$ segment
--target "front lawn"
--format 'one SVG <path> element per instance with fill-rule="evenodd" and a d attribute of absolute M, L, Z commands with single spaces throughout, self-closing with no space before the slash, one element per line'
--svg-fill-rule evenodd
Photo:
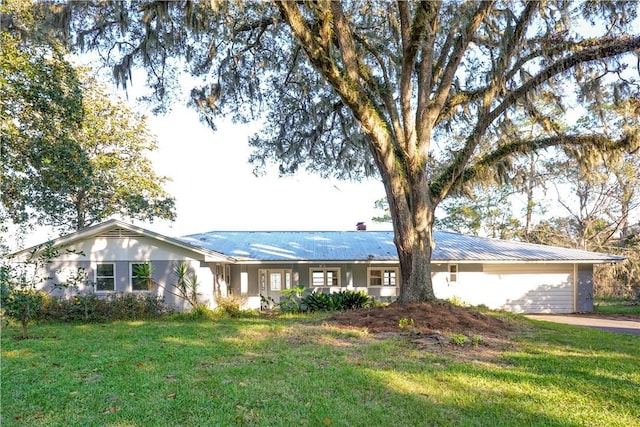
<path fill-rule="evenodd" d="M 408 336 L 374 336 L 363 331 L 338 329 L 314 317 L 227 319 L 212 321 L 165 321 L 121 322 L 93 325 L 67 324 L 34 325 L 30 330 L 34 339 L 20 340 L 17 326 L 2 330 L 2 425 L 57 426 L 177 426 L 192 425 L 321 426 L 528 425 L 576 426 L 585 425 L 628 426 L 640 424 L 640 342 L 639 337 L 546 323 L 527 322 L 509 344 L 488 346 L 489 338 L 460 346 L 449 344 L 422 346 L 410 342 Z"/>
<path fill-rule="evenodd" d="M 640 316 L 640 302 L 638 299 L 618 298 L 597 298 L 594 303 L 594 308 L 597 313 L 610 314 L 635 315 Z"/>

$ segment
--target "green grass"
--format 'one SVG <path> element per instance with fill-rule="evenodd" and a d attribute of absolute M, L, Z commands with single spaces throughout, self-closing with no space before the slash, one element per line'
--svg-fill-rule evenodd
<path fill-rule="evenodd" d="M 595 311 L 599 313 L 610 314 L 636 315 L 640 316 L 640 304 L 638 304 L 638 300 L 633 300 L 625 298 L 598 298 L 594 303 Z"/>
<path fill-rule="evenodd" d="M 325 426 L 447 426 L 451 425 L 478 426 L 627 426 L 640 425 L 640 341 L 639 337 L 532 321 L 506 350 L 476 346 L 420 349 L 403 338 L 378 339 L 363 332 L 338 330 L 301 317 L 282 318 L 225 319 L 216 321 L 166 321 L 120 322 L 99 325 L 53 324 L 33 325 L 30 330 L 35 339 L 19 340 L 17 326 L 2 330 L 1 395 L 2 426 L 181 426 L 188 425 Z"/>

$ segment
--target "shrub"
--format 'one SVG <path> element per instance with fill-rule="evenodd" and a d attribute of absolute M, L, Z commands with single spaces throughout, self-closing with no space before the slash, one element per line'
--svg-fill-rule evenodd
<path fill-rule="evenodd" d="M 188 315 L 191 318 L 195 320 L 207 319 L 212 320 L 216 318 L 216 313 L 205 305 L 200 304 L 192 308 Z"/>
<path fill-rule="evenodd" d="M 223 315 L 226 315 L 232 318 L 236 318 L 241 316 L 242 312 L 241 307 L 243 301 L 241 297 L 231 295 L 220 299 L 217 306 L 216 311 Z"/>
<path fill-rule="evenodd" d="M 92 323 L 119 320 L 135 320 L 160 317 L 170 313 L 174 310 L 165 304 L 162 298 L 146 294 L 120 294 L 102 298 L 94 294 L 79 294 L 71 298 L 66 299 L 51 297 L 45 301 L 39 314 L 39 320 Z"/>
<path fill-rule="evenodd" d="M 364 308 L 372 306 L 372 297 L 367 294 L 363 291 L 357 291 L 359 292 L 345 290 L 347 291 L 342 291 L 338 294 L 342 294 L 342 302 L 341 300 L 343 310 L 352 310 Z"/>
<path fill-rule="evenodd" d="M 466 335 L 459 333 L 458 334 L 454 334 L 450 336 L 450 341 L 452 344 L 461 346 L 467 343 L 468 339 Z"/>
<path fill-rule="evenodd" d="M 446 300 L 453 305 L 457 307 L 468 307 L 469 305 L 459 297 L 454 295 Z"/>
<path fill-rule="evenodd" d="M 349 310 L 359 309 L 371 306 L 372 302 L 372 298 L 363 291 L 357 291 L 345 290 L 331 294 L 311 293 L 302 299 L 301 305 L 309 311 L 326 311 Z"/>
<path fill-rule="evenodd" d="M 313 292 L 304 297 L 302 301 L 303 306 L 309 311 L 329 311 L 335 309 L 333 305 L 330 297 L 328 294 L 318 293 Z"/>
<path fill-rule="evenodd" d="M 479 335 L 474 335 L 472 338 L 472 342 L 473 346 L 479 346 L 483 341 L 483 337 Z"/>
<path fill-rule="evenodd" d="M 292 288 L 288 289 L 284 289 L 281 291 L 282 297 L 280 301 L 277 305 L 280 310 L 285 313 L 295 313 L 303 311 L 302 299 L 301 294 L 305 291 L 305 287 L 299 286 Z"/>
<path fill-rule="evenodd" d="M 2 307 L 4 315 L 11 317 L 20 322 L 22 329 L 22 338 L 28 338 L 28 325 L 31 320 L 36 320 L 40 317 L 43 304 L 48 295 L 44 292 L 32 289 L 20 288 L 14 289 L 10 292 L 5 289 L 2 290 Z"/>

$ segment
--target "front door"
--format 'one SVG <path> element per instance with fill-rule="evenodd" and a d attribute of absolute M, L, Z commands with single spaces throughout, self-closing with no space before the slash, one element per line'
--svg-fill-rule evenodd
<path fill-rule="evenodd" d="M 260 289 L 261 295 L 268 299 L 272 299 L 277 304 L 280 300 L 282 289 L 287 289 L 291 287 L 291 270 L 286 270 L 282 269 L 274 270 L 268 269 L 270 270 L 259 270 Z"/>

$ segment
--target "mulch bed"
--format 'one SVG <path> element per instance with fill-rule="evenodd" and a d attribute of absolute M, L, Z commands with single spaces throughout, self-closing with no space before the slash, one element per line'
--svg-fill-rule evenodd
<path fill-rule="evenodd" d="M 419 303 L 402 305 L 395 303 L 384 306 L 335 314 L 324 321 L 334 325 L 353 328 L 365 328 L 371 333 L 401 332 L 400 323 L 401 319 L 413 320 L 412 331 L 422 334 L 443 333 L 459 333 L 468 335 L 479 334 L 502 335 L 512 331 L 512 327 L 506 322 L 498 318 L 483 314 L 474 309 L 456 306 L 445 302 Z"/>

